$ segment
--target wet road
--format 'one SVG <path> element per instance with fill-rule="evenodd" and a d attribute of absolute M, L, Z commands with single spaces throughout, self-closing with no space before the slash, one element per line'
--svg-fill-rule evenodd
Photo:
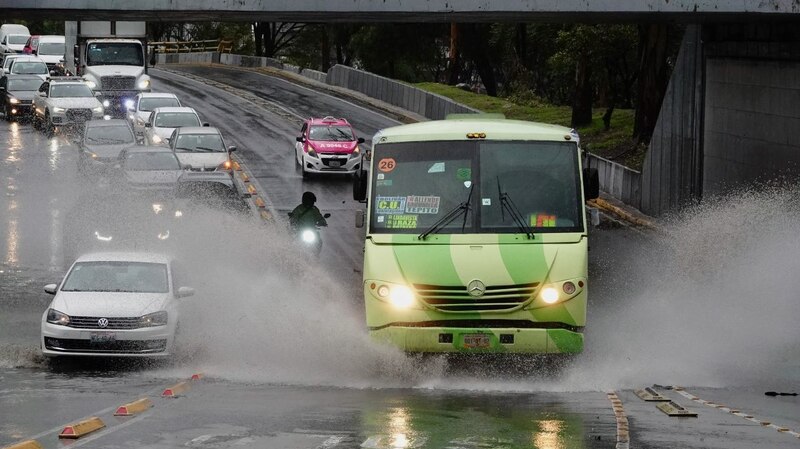
<path fill-rule="evenodd" d="M 616 389 L 629 422 L 632 448 L 797 447 L 800 441 L 790 433 L 800 429 L 797 397 L 765 397 L 763 391 L 797 388 L 797 362 L 790 357 L 768 369 L 786 374 L 760 383 L 746 377 L 754 372 L 741 365 L 736 377 L 713 377 L 699 361 L 693 367 L 675 354 L 658 351 L 664 321 L 676 327 L 681 317 L 626 315 L 620 311 L 635 309 L 630 294 L 643 279 L 629 276 L 648 264 L 669 271 L 669 263 L 651 256 L 663 242 L 620 226 L 593 230 L 590 268 L 593 284 L 586 354 L 568 371 L 553 375 L 516 376 L 494 366 L 445 369 L 443 360 L 416 360 L 370 346 L 363 337 L 363 313 L 358 294 L 361 248 L 352 213 L 361 206 L 350 199 L 350 180 L 322 179 L 303 180 L 294 167 L 292 145 L 302 117 L 309 115 L 346 116 L 364 138 L 395 122 L 375 112 L 259 74 L 201 67 L 182 67 L 187 75 L 199 75 L 231 85 L 235 90 L 217 90 L 178 73 L 153 70 L 155 90 L 174 92 L 236 145 L 275 209 L 283 213 L 295 206 L 303 189 L 317 192 L 320 208 L 334 214 L 324 235 L 323 263 L 299 263 L 306 276 L 292 281 L 283 269 L 294 269 L 277 235 L 251 222 L 230 224 L 210 217 L 195 254 L 198 259 L 219 261 L 214 270 L 196 269 L 212 278 L 207 287 L 217 304 L 200 298 L 195 305 L 213 320 L 202 351 L 184 353 L 175 360 L 144 366 L 134 364 L 48 365 L 38 355 L 39 320 L 51 297 L 41 292 L 42 285 L 59 280 L 70 261 L 64 256 L 65 218 L 91 187 L 82 182 L 76 172 L 77 151 L 67 135 L 59 135 L 49 140 L 26 124 L 0 122 L 3 145 L 1 173 L 7 189 L 0 199 L 0 413 L 0 446 L 35 436 L 44 447 L 138 447 L 419 448 L 614 448 L 617 440 L 618 422 L 606 392 Z M 694 401 L 677 391 L 660 389 L 661 393 L 699 414 L 698 418 L 671 418 L 634 395 L 631 389 L 672 382 L 685 384 L 689 395 L 740 410 L 752 420 Z M 56 438 L 62 426 L 88 416 L 101 416 L 108 429 L 70 444 Z M 115 407 L 147 395 L 155 406 L 137 418 L 112 417 Z M 207 375 L 180 398 L 160 398 L 161 390 L 199 371 Z M 234 93 L 250 90 L 270 103 L 262 106 Z M 294 293 L 316 279 L 319 284 L 306 296 Z M 626 347 L 621 341 L 640 340 L 641 346 Z M 232 284 L 219 292 L 214 289 L 226 282 Z M 786 431 L 753 420 L 774 423 Z M 325 299 L 314 304 L 310 296 Z"/>

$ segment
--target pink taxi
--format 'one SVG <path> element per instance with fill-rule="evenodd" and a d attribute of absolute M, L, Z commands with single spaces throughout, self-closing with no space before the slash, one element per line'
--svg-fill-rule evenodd
<path fill-rule="evenodd" d="M 362 160 L 362 151 L 358 145 L 364 143 L 364 138 L 357 138 L 351 125 L 346 119 L 327 116 L 323 118 L 312 118 L 305 121 L 302 126 L 300 136 L 296 137 L 295 154 L 296 163 L 302 172 L 304 178 L 313 173 L 337 173 L 352 174 L 361 168 Z"/>

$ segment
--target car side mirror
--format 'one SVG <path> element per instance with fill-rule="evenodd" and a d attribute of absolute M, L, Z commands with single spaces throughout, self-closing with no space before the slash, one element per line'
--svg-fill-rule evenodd
<path fill-rule="evenodd" d="M 296 141 L 301 143 L 305 141 L 305 138 L 302 136 L 298 136 L 300 137 L 296 137 Z"/>
<path fill-rule="evenodd" d="M 150 54 L 150 61 L 149 59 L 150 65 L 151 67 L 155 66 L 157 61 L 157 57 L 156 56 L 157 52 L 155 47 L 153 47 L 153 49 L 151 53 Z"/>
<path fill-rule="evenodd" d="M 360 137 L 357 139 L 357 143 L 359 144 L 363 144 L 365 141 L 366 140 L 362 137 Z"/>
<path fill-rule="evenodd" d="M 367 176 L 366 171 L 362 170 L 355 174 L 353 182 L 353 199 L 357 201 L 363 201 L 366 199 L 367 183 Z"/>
<path fill-rule="evenodd" d="M 195 290 L 193 288 L 183 286 L 185 287 L 179 287 L 177 291 L 175 296 L 178 298 L 182 298 L 192 296 L 195 294 Z"/>
<path fill-rule="evenodd" d="M 151 123 L 149 122 L 147 122 L 144 124 L 145 128 L 149 128 L 152 127 Z"/>
<path fill-rule="evenodd" d="M 103 93 L 99 91 L 95 91 L 97 92 L 94 92 L 94 96 L 96 97 L 100 97 L 102 94 Z"/>
<path fill-rule="evenodd" d="M 366 214 L 364 210 L 355 210 L 355 227 L 358 228 L 363 228 L 365 225 Z"/>
<path fill-rule="evenodd" d="M 586 200 L 598 199 L 599 195 L 599 176 L 597 168 L 583 168 L 583 175 L 584 193 Z"/>
<path fill-rule="evenodd" d="M 204 127 L 208 127 L 211 125 L 207 122 L 203 122 L 202 125 Z"/>
<path fill-rule="evenodd" d="M 77 44 L 73 46 L 73 56 L 75 59 L 79 59 L 80 55 L 80 48 Z"/>
<path fill-rule="evenodd" d="M 48 284 L 44 286 L 44 291 L 49 294 L 54 295 L 55 295 L 57 290 L 58 286 L 57 284 Z"/>
<path fill-rule="evenodd" d="M 57 75 L 56 71 L 52 70 L 50 70 L 49 73 L 50 76 L 55 76 Z"/>
<path fill-rule="evenodd" d="M 237 151 L 237 147 L 232 145 L 228 147 L 228 152 L 233 152 Z"/>

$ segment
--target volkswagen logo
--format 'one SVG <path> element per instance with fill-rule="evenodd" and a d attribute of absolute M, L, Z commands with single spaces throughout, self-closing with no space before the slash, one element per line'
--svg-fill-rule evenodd
<path fill-rule="evenodd" d="M 485 294 L 486 288 L 485 284 L 479 280 L 475 279 L 468 283 L 467 290 L 468 294 L 473 297 L 477 298 L 481 297 Z"/>
<path fill-rule="evenodd" d="M 99 328 L 105 328 L 108 326 L 109 322 L 107 318 L 100 318 L 97 323 Z"/>

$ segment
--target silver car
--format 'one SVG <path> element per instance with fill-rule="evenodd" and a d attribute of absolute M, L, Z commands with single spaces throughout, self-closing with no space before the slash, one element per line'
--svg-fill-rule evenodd
<path fill-rule="evenodd" d="M 128 119 L 138 139 L 143 140 L 144 138 L 145 124 L 153 110 L 160 107 L 181 107 L 182 105 L 176 95 L 168 93 L 147 92 L 138 94 L 134 99 L 128 101 L 125 105 Z"/>
<path fill-rule="evenodd" d="M 68 77 L 62 79 L 52 78 L 42 84 L 33 99 L 33 127 L 43 129 L 46 133 L 52 134 L 57 126 L 80 124 L 93 119 L 102 119 L 104 115 L 104 109 L 102 105 L 85 82 L 79 78 Z"/>
<path fill-rule="evenodd" d="M 185 107 L 165 107 L 153 109 L 145 125 L 144 138 L 146 144 L 168 146 L 167 140 L 176 128 L 187 126 L 201 126 L 200 118 L 197 112 L 193 108 Z"/>

